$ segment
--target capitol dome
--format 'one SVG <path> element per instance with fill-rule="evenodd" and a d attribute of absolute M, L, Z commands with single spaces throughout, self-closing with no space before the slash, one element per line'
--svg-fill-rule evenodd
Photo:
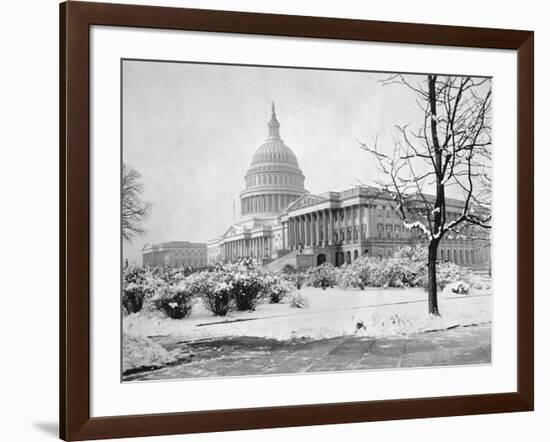
<path fill-rule="evenodd" d="M 257 149 L 252 158 L 251 164 L 245 176 L 245 190 L 240 194 L 241 206 L 241 216 L 246 217 L 266 215 L 271 216 L 282 213 L 288 205 L 307 192 L 304 187 L 305 178 L 299 166 L 298 161 L 294 153 L 282 140 L 279 132 L 280 124 L 277 118 L 274 104 L 272 104 L 272 114 L 268 126 L 268 137 L 262 145 Z"/>

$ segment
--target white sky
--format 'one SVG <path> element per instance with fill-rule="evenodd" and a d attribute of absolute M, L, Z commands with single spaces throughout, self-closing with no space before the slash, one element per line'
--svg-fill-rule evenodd
<path fill-rule="evenodd" d="M 391 137 L 394 125 L 418 122 L 420 116 L 413 92 L 399 85 L 384 86 L 379 82 L 386 74 L 354 72 L 137 61 L 123 61 L 123 161 L 141 173 L 144 186 L 143 199 L 152 203 L 152 212 L 145 224 L 147 233 L 124 245 L 124 258 L 141 263 L 140 250 L 145 243 L 184 240 L 203 242 L 218 236 L 239 216 L 238 193 L 244 189 L 244 177 L 254 152 L 266 139 L 271 102 L 275 101 L 282 139 L 294 151 L 305 177 L 305 188 L 313 193 L 340 190 L 358 183 L 371 183 L 379 176 L 374 159 L 358 147 L 358 140 L 370 142 L 378 134 L 380 145 L 392 146 Z"/>

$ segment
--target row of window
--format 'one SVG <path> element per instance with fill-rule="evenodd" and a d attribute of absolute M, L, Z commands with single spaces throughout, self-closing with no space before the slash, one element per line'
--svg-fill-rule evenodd
<path fill-rule="evenodd" d="M 198 250 L 188 249 L 190 250 L 179 251 L 179 250 L 174 252 L 174 256 L 178 257 L 193 256 L 200 256 L 205 254 L 207 250 L 202 249 Z"/>
<path fill-rule="evenodd" d="M 400 218 L 398 214 L 390 208 L 384 207 L 380 207 L 376 208 L 376 216 L 379 218 L 385 217 L 388 218 Z M 449 221 L 456 219 L 461 215 L 461 213 L 453 212 L 447 212 L 446 220 Z M 417 211 L 425 213 L 425 209 L 421 209 Z"/>

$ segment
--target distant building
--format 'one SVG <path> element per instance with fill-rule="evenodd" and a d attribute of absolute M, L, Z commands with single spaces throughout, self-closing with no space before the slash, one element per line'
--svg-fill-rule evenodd
<path fill-rule="evenodd" d="M 423 242 L 423 236 L 418 229 L 407 230 L 392 208 L 395 199 L 389 194 L 372 187 L 360 186 L 339 192 L 330 191 L 319 195 L 310 194 L 304 187 L 305 178 L 294 153 L 282 140 L 279 133 L 279 125 L 273 105 L 267 140 L 256 151 L 245 177 L 245 190 L 241 192 L 241 220 L 232 225 L 219 237 L 207 242 L 208 263 L 213 264 L 219 261 L 231 261 L 246 257 L 258 258 L 274 269 L 289 264 L 297 268 L 305 268 L 327 262 L 337 265 L 354 262 L 360 255 L 389 256 L 400 247 Z M 487 241 L 480 241 L 463 234 L 476 229 L 466 225 L 460 234 L 449 235 L 440 243 L 438 259 L 451 261 L 461 265 L 473 266 L 486 265 L 490 262 L 490 249 Z M 421 212 L 423 198 L 430 199 L 434 196 L 416 194 L 409 196 L 406 211 Z M 447 198 L 447 219 L 454 219 L 460 215 L 464 201 Z"/>
<path fill-rule="evenodd" d="M 146 244 L 142 250 L 143 266 L 147 265 L 155 267 L 181 267 L 202 268 L 207 266 L 207 248 L 205 243 L 193 243 L 186 241 L 172 241 L 168 242 L 155 244 Z"/>

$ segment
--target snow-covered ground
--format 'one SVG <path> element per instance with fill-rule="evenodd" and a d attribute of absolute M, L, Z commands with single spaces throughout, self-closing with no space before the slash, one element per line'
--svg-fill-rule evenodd
<path fill-rule="evenodd" d="M 251 336 L 284 340 L 301 338 L 320 339 L 355 334 L 378 337 L 399 336 L 417 332 L 490 322 L 492 318 L 492 297 L 490 292 L 473 291 L 468 295 L 456 295 L 447 289 L 438 295 L 441 317 L 431 317 L 427 312 L 427 293 L 422 289 L 369 289 L 361 290 L 336 288 L 324 290 L 318 288 L 306 287 L 299 292 L 307 298 L 309 306 L 303 309 L 291 308 L 289 302 L 285 300 L 279 304 L 259 304 L 253 312 L 230 312 L 226 317 L 215 317 L 203 307 L 200 301 L 194 306 L 190 317 L 180 320 L 168 319 L 160 313 L 139 313 L 124 317 L 124 333 L 145 336 L 171 336 L 185 341 L 232 336 Z"/>

